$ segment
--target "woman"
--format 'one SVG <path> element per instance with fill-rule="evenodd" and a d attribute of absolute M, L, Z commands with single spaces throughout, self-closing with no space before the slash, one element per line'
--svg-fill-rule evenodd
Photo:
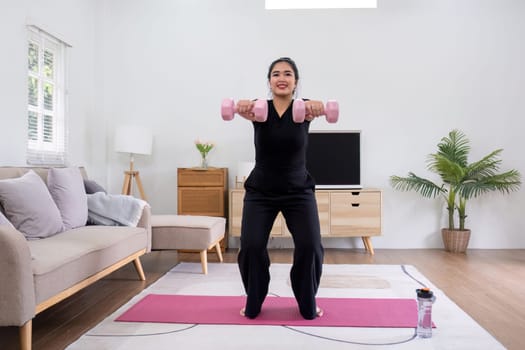
<path fill-rule="evenodd" d="M 325 113 L 322 101 L 306 101 L 306 115 L 304 123 L 294 123 L 292 117 L 293 96 L 297 87 L 299 75 L 295 62 L 284 56 L 271 63 L 267 76 L 273 99 L 268 101 L 268 116 L 265 122 L 256 122 L 253 111 L 254 101 L 242 100 L 237 103 L 237 111 L 244 118 L 253 121 L 256 165 L 245 183 L 245 193 L 238 263 L 242 280 L 247 294 L 246 306 L 240 312 L 248 318 L 255 318 L 260 313 L 263 302 L 268 292 L 270 260 L 266 249 L 271 228 L 278 213 L 282 212 L 292 236 L 295 248 L 290 276 L 292 287 L 301 315 L 306 319 L 313 319 L 322 315 L 322 310 L 317 307 L 315 299 L 321 276 L 324 251 L 322 247 L 314 181 L 306 169 L 305 161 L 309 124 L 312 119 Z"/>

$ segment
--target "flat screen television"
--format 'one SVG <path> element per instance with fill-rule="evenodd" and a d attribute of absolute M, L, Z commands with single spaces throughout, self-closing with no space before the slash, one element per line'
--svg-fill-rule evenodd
<path fill-rule="evenodd" d="M 306 157 L 306 168 L 316 181 L 316 188 L 323 189 L 342 189 L 347 188 L 354 189 L 358 189 L 362 188 L 361 181 L 361 161 L 360 157 L 361 149 L 361 131 L 337 131 L 310 131 L 308 141 L 308 145 Z"/>

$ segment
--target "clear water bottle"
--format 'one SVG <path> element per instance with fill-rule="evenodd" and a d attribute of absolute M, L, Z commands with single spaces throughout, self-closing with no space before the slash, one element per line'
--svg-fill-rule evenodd
<path fill-rule="evenodd" d="M 425 338 L 430 338 L 432 335 L 432 305 L 435 301 L 435 297 L 432 291 L 428 288 L 422 288 L 416 290 L 417 294 L 418 308 L 418 316 L 417 333 L 418 337 Z"/>

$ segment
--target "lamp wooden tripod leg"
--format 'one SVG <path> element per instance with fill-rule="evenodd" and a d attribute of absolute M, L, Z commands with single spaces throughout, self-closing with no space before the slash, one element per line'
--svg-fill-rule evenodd
<path fill-rule="evenodd" d="M 147 200 L 144 191 L 140 177 L 140 176 L 138 171 L 133 170 L 133 162 L 134 164 L 133 156 L 131 156 L 130 163 L 130 170 L 124 171 L 125 175 L 124 182 L 122 190 L 122 194 L 129 195 L 133 194 L 132 193 L 133 183 L 133 179 L 135 179 L 141 198 L 146 201 Z"/>

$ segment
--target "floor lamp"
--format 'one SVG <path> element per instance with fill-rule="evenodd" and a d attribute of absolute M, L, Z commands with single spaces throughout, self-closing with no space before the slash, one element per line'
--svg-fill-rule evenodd
<path fill-rule="evenodd" d="M 117 127 L 115 135 L 115 152 L 129 153 L 130 157 L 130 164 L 129 169 L 124 172 L 125 176 L 122 190 L 122 194 L 128 195 L 132 195 L 133 183 L 135 181 L 142 199 L 146 201 L 146 198 L 139 173 L 140 172 L 134 169 L 134 155 L 150 155 L 152 151 L 152 132 L 146 128 L 126 125 Z"/>

